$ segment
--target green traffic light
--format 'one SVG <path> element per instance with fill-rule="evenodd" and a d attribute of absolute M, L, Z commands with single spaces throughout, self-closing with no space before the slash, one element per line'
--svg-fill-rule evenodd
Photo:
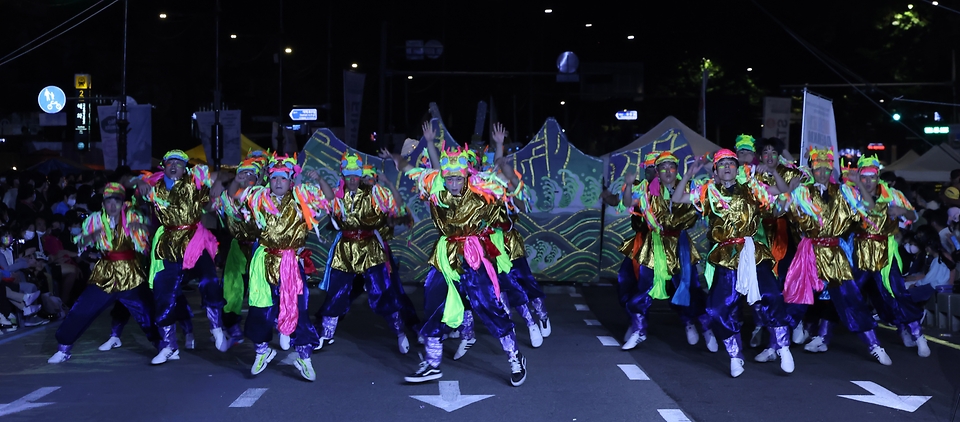
<path fill-rule="evenodd" d="M 892 116 L 893 120 L 896 121 L 900 121 L 901 117 L 902 116 L 898 113 L 894 113 Z"/>

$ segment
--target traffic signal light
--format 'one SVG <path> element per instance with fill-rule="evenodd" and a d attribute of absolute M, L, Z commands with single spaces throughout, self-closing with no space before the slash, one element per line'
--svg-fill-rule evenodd
<path fill-rule="evenodd" d="M 892 119 L 895 121 L 900 121 L 901 118 L 901 114 L 896 112 L 895 111 L 892 115 Z"/>

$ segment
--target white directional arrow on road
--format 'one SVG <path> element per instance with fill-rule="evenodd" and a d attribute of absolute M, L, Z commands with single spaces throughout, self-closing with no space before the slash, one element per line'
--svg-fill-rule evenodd
<path fill-rule="evenodd" d="M 872 395 L 838 395 L 839 397 L 846 398 L 862 402 L 879 405 L 909 412 L 914 412 L 933 396 L 900 396 L 895 394 L 889 390 L 871 381 L 850 381 L 868 391 Z"/>
<path fill-rule="evenodd" d="M 37 400 L 59 389 L 61 387 L 43 387 L 15 401 L 8 404 L 0 404 L 0 416 L 3 416 L 19 412 L 33 408 L 42 407 L 54 403 L 31 403 L 35 400 Z"/>
<path fill-rule="evenodd" d="M 442 409 L 448 412 L 452 412 L 465 406 L 493 396 L 494 395 L 461 395 L 458 381 L 439 381 L 439 395 L 425 396 L 427 395 L 411 395 L 410 397 L 415 399 Z"/>

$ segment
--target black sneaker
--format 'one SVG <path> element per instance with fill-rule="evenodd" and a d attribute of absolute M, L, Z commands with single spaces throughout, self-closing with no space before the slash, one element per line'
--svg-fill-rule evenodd
<path fill-rule="evenodd" d="M 526 362 L 525 357 L 520 353 L 518 351 L 516 356 L 509 359 L 511 370 L 511 384 L 516 387 L 522 385 L 525 381 L 527 373 L 526 370 Z"/>
<path fill-rule="evenodd" d="M 417 371 L 411 375 L 404 378 L 406 382 L 413 383 L 419 383 L 438 379 L 442 377 L 442 373 L 439 368 L 432 367 L 428 362 L 422 360 Z"/>

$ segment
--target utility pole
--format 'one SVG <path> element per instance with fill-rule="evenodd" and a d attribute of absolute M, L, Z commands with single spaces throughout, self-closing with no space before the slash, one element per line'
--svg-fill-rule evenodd
<path fill-rule="evenodd" d="M 285 53 L 285 49 L 283 45 L 283 0 L 279 0 L 279 29 L 277 57 L 278 67 L 278 85 L 277 122 L 278 126 L 276 142 L 276 153 L 280 154 L 284 152 L 283 121 L 283 102 L 282 98 L 283 74 L 283 56 Z"/>
<path fill-rule="evenodd" d="M 128 0 L 124 0 L 124 15 L 122 61 L 121 86 L 121 96 L 116 118 L 117 123 L 118 135 L 117 156 L 118 154 L 118 167 L 127 166 L 127 137 L 129 122 L 127 119 L 126 81 L 127 32 Z"/>
<path fill-rule="evenodd" d="M 223 152 L 223 144 L 222 135 L 223 129 L 220 118 L 221 104 L 220 76 L 219 71 L 220 62 L 219 58 L 220 22 L 220 0 L 216 0 L 215 21 L 215 84 L 213 104 L 214 110 L 214 122 L 211 132 L 211 144 L 213 169 L 216 171 L 220 169 Z"/>

